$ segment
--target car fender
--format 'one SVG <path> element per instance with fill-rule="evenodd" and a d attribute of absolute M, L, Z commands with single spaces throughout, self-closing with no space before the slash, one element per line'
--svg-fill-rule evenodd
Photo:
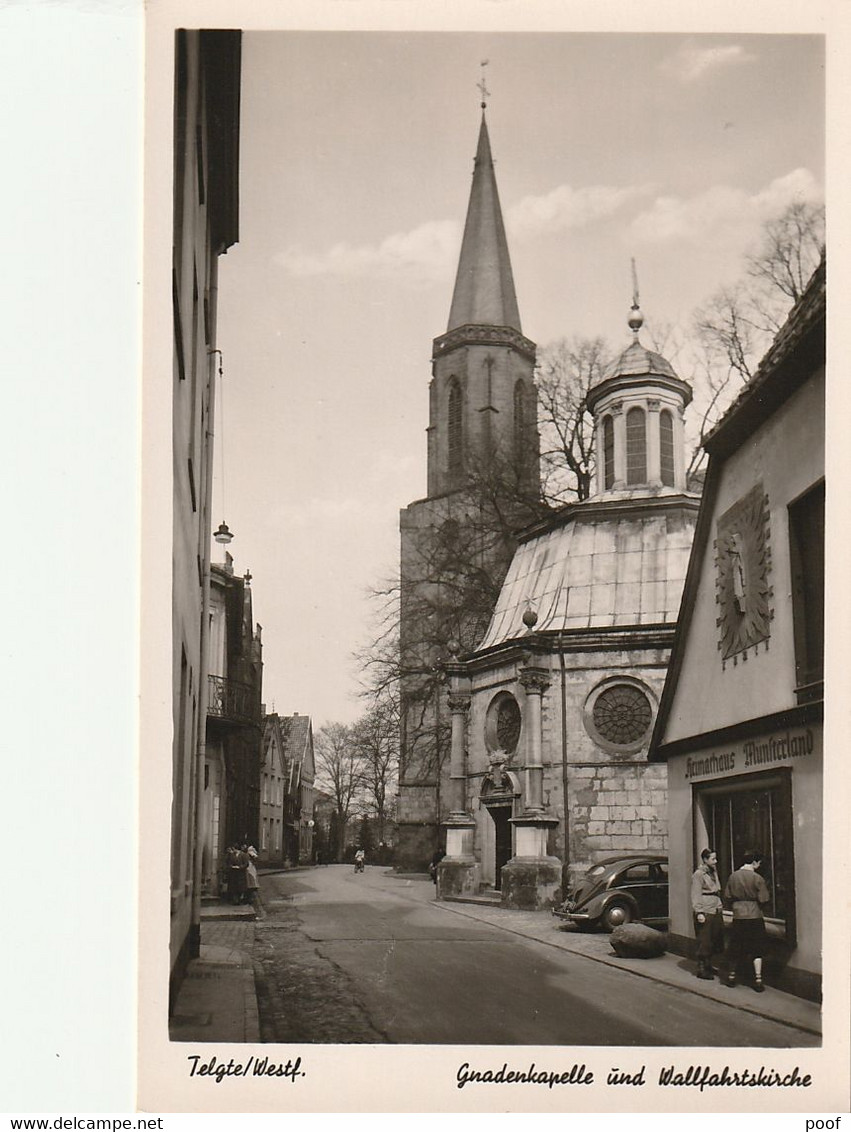
<path fill-rule="evenodd" d="M 601 895 L 599 903 L 599 912 L 595 911 L 595 916 L 602 916 L 606 909 L 613 903 L 623 903 L 629 906 L 632 912 L 634 919 L 640 919 L 640 909 L 635 899 L 628 893 L 622 890 L 616 889 L 612 889 Z"/>

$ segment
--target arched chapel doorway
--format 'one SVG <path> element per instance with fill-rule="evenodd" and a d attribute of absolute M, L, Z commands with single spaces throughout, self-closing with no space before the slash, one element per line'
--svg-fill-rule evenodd
<path fill-rule="evenodd" d="M 488 814 L 482 829 L 483 840 L 482 849 L 482 875 L 484 882 L 492 884 L 495 889 L 501 890 L 501 870 L 513 856 L 513 828 L 510 820 L 514 814 L 515 800 L 520 794 L 519 785 L 511 772 L 496 770 L 484 777 L 480 799 L 481 804 Z"/>

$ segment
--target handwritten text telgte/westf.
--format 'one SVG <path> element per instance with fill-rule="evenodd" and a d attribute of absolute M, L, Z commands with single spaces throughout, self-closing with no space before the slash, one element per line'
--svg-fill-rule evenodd
<path fill-rule="evenodd" d="M 189 1077 L 198 1077 L 212 1076 L 219 1085 L 226 1077 L 260 1077 L 294 1081 L 298 1078 L 306 1075 L 301 1066 L 301 1057 L 289 1060 L 285 1063 L 271 1061 L 268 1057 L 260 1058 L 250 1057 L 243 1063 L 231 1058 L 228 1062 L 220 1061 L 213 1055 L 208 1061 L 202 1061 L 201 1055 L 189 1055 L 187 1059 L 191 1063 Z"/>

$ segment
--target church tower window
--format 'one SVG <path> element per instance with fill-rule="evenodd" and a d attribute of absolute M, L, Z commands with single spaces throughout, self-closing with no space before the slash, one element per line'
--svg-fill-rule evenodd
<path fill-rule="evenodd" d="M 673 417 L 670 411 L 662 410 L 660 414 L 659 426 L 660 430 L 660 477 L 663 485 L 673 487 L 675 483 L 674 450 Z"/>
<path fill-rule="evenodd" d="M 463 439 L 462 400 L 461 391 L 457 381 L 454 377 L 450 383 L 448 403 L 448 464 L 450 477 L 454 482 L 461 476 L 463 462 Z"/>
<path fill-rule="evenodd" d="M 514 451 L 515 461 L 518 466 L 523 463 L 525 456 L 525 434 L 524 395 L 524 386 L 522 380 L 518 380 L 515 385 L 514 392 Z"/>
<path fill-rule="evenodd" d="M 603 418 L 603 442 L 604 464 L 604 488 L 607 490 L 613 487 L 615 478 L 615 465 L 614 424 L 610 415 Z"/>
<path fill-rule="evenodd" d="M 644 410 L 633 406 L 626 415 L 627 465 L 627 484 L 632 485 L 643 484 L 647 482 L 646 424 Z"/>

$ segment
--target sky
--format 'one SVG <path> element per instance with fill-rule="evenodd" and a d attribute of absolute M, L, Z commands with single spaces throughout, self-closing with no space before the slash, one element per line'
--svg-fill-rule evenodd
<path fill-rule="evenodd" d="M 262 626 L 266 709 L 351 723 L 364 709 L 354 654 L 374 636 L 377 608 L 368 591 L 398 571 L 398 510 L 426 493 L 426 431 L 432 340 L 446 330 L 481 112 L 478 84 L 485 66 L 487 119 L 524 333 L 541 347 L 563 336 L 600 334 L 626 347 L 632 287 L 629 259 L 636 257 L 644 316 L 687 327 L 690 314 L 724 284 L 735 281 L 764 221 L 796 197 L 821 201 L 824 181 L 824 63 L 821 37 L 736 35 L 318 32 L 245 32 L 242 65 L 239 241 L 220 262 L 218 344 L 224 355 L 222 399 L 217 421 L 214 516 L 233 530 L 234 569 L 251 572 L 255 618 Z"/>

